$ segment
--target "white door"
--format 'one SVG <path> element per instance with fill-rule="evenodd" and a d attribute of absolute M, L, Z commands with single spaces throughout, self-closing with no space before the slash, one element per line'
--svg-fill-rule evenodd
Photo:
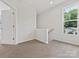
<path fill-rule="evenodd" d="M 15 21 L 14 16 L 14 14 L 12 10 L 3 10 L 1 14 L 2 26 L 2 36 L 1 43 L 4 44 L 15 44 L 16 43 L 15 38 L 14 34 L 15 35 L 14 33 L 15 31 L 14 32 L 15 28 L 14 30 L 15 26 L 14 21 Z"/>

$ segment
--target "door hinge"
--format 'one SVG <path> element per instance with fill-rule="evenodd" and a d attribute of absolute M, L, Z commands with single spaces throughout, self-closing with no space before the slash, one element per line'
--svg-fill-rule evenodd
<path fill-rule="evenodd" d="M 15 40 L 14 36 L 13 39 L 14 40 Z"/>
<path fill-rule="evenodd" d="M 13 25 L 13 28 L 15 28 L 15 25 Z"/>
<path fill-rule="evenodd" d="M 12 12 L 12 15 L 15 15 L 15 12 Z"/>

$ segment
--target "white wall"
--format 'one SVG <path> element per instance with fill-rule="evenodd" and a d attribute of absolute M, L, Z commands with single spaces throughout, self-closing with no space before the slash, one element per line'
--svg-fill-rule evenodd
<path fill-rule="evenodd" d="M 37 28 L 35 31 L 36 35 L 36 39 L 41 42 L 48 44 L 48 29 L 41 29 Z"/>
<path fill-rule="evenodd" d="M 30 9 L 30 10 L 26 8 L 20 7 L 18 11 L 18 19 L 16 25 L 18 26 L 16 27 L 17 29 L 16 28 L 17 32 L 16 30 L 17 34 L 18 39 L 17 37 L 18 41 L 16 42 L 22 42 L 32 40 L 34 39 L 33 36 L 30 35 L 33 35 L 33 32 L 36 28 L 36 23 L 35 25 L 36 21 L 36 12 L 32 9 Z"/>
<path fill-rule="evenodd" d="M 18 7 L 16 8 L 18 8 L 17 13 L 17 18 L 18 20 L 16 22 L 16 27 L 17 25 L 16 30 L 17 34 L 16 32 L 17 41 L 16 39 L 17 43 L 18 43 L 27 41 L 35 39 L 32 37 L 34 37 L 33 33 L 36 28 L 36 10 L 30 7 L 27 8 L 26 6 L 27 5 L 22 3 L 25 1 L 22 1 L 18 3 Z"/>
<path fill-rule="evenodd" d="M 55 30 L 50 33 L 49 34 L 49 41 L 53 40 L 57 40 L 70 43 L 79 45 L 79 38 L 78 40 L 79 36 L 78 38 L 79 34 L 78 36 L 68 35 L 64 35 L 63 32 L 63 20 L 62 15 L 63 17 L 62 10 L 63 7 L 69 5 L 67 4 L 72 4 L 76 2 L 76 0 L 71 1 L 73 0 L 69 1 L 68 1 L 58 5 L 58 6 L 51 8 L 51 10 L 49 10 L 43 14 L 39 15 L 38 18 L 38 28 L 52 28 Z M 79 2 L 78 0 L 77 2 Z"/>

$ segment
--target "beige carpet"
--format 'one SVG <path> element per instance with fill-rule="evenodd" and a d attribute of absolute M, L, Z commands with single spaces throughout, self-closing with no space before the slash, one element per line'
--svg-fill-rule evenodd
<path fill-rule="evenodd" d="M 48 46 L 47 44 L 45 44 L 41 43 L 35 40 L 33 41 L 31 41 L 20 44 L 15 46 L 9 45 L 0 45 L 0 57 L 4 58 L 8 58 L 6 57 L 11 58 L 54 58 L 63 57 L 61 58 L 65 57 L 63 58 L 72 57 L 70 58 L 75 57 L 79 57 L 79 47 L 71 45 L 64 43 L 59 42 L 57 41 L 53 41 L 49 42 Z"/>

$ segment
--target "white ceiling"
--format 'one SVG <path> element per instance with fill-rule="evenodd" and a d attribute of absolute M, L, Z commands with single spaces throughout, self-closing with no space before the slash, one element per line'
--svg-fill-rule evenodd
<path fill-rule="evenodd" d="M 22 3 L 20 4 L 24 4 L 25 3 L 28 8 L 29 5 L 29 7 L 33 6 L 31 7 L 36 8 L 37 12 L 40 13 L 49 8 L 51 8 L 51 7 L 56 5 L 66 0 L 18 0 Z M 53 1 L 53 4 L 51 6 L 50 1 Z"/>
<path fill-rule="evenodd" d="M 10 2 L 11 4 L 14 4 L 15 6 L 20 3 L 20 4 L 24 4 L 24 7 L 27 7 L 28 8 L 28 7 L 32 7 L 36 9 L 38 13 L 40 13 L 49 8 L 51 8 L 52 6 L 54 6 L 60 3 L 62 3 L 63 1 L 66 1 L 66 0 L 4 0 L 4 1 L 7 1 Z M 53 1 L 53 4 L 51 5 L 49 1 Z M 17 3 L 16 2 L 17 2 Z M 15 4 L 16 3 L 16 4 Z"/>

